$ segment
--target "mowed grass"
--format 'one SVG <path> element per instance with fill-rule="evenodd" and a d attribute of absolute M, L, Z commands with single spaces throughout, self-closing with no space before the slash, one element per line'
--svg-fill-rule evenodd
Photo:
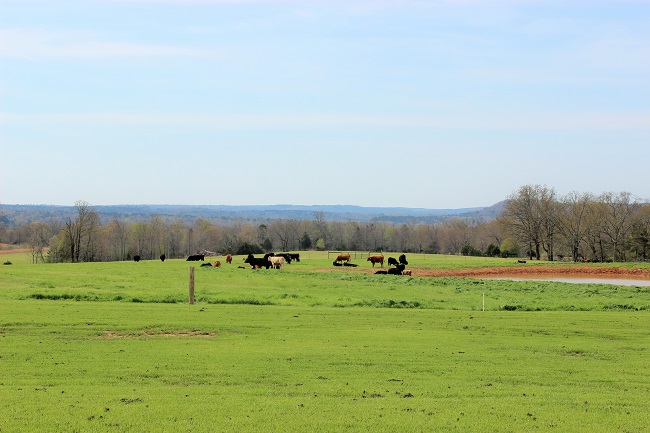
<path fill-rule="evenodd" d="M 195 268 L 197 304 L 187 305 L 189 265 L 185 261 L 31 265 L 18 263 L 0 268 L 0 431 L 169 432 L 440 431 L 511 432 L 534 431 L 645 432 L 650 424 L 650 317 L 648 288 L 532 282 L 481 281 L 476 279 L 399 277 L 361 273 L 362 261 L 357 269 L 333 268 L 326 255 L 314 255 L 281 271 L 238 269 L 241 259 L 217 269 Z M 434 266 L 450 257 L 425 257 L 417 266 Z M 503 305 L 518 306 L 515 311 L 503 311 Z M 481 311 L 483 293 L 486 299 L 486 311 Z M 473 267 L 481 260 L 465 260 Z"/>

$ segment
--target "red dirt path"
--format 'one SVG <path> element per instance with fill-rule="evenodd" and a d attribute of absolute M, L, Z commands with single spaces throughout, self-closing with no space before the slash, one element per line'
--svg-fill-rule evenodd
<path fill-rule="evenodd" d="M 516 266 L 494 267 L 447 270 L 417 269 L 412 268 L 414 276 L 436 277 L 446 277 L 450 276 L 463 277 L 489 277 L 512 276 L 549 276 L 588 277 L 650 279 L 650 269 L 591 266 L 565 266 L 543 265 L 536 265 L 532 266 Z"/>

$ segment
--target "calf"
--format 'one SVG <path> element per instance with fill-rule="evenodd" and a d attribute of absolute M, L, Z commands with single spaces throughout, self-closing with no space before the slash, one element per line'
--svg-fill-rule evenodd
<path fill-rule="evenodd" d="M 408 260 L 407 262 L 405 254 L 401 254 L 398 259 L 400 264 L 408 265 Z"/>
<path fill-rule="evenodd" d="M 399 264 L 397 260 L 395 258 L 391 257 L 389 257 L 387 262 L 389 267 L 393 265 L 396 266 Z"/>
<path fill-rule="evenodd" d="M 165 254 L 161 254 L 163 255 L 160 255 L 160 259 L 163 263 L 164 262 L 166 258 Z"/>
<path fill-rule="evenodd" d="M 231 264 L 232 262 L 232 258 L 233 258 L 231 254 L 227 254 L 225 259 L 226 263 Z"/>
<path fill-rule="evenodd" d="M 202 254 L 194 254 L 196 255 L 191 255 L 185 260 L 188 261 L 204 261 L 205 256 Z"/>
<path fill-rule="evenodd" d="M 139 262 L 141 258 L 139 255 L 135 255 L 133 258 L 133 259 L 135 262 Z"/>
<path fill-rule="evenodd" d="M 412 276 L 412 271 L 410 270 L 404 270 L 402 273 L 402 275 L 407 276 Z"/>

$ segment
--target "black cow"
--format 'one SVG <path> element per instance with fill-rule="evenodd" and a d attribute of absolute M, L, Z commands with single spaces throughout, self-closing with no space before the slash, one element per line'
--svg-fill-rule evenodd
<path fill-rule="evenodd" d="M 355 264 L 348 262 L 343 262 L 343 266 L 353 267 L 357 267 L 359 265 Z"/>
<path fill-rule="evenodd" d="M 161 254 L 163 255 L 160 255 L 160 259 L 163 263 L 164 262 L 166 258 L 165 254 Z"/>
<path fill-rule="evenodd" d="M 405 254 L 401 254 L 398 259 L 400 264 L 407 265 L 408 265 Z"/>
<path fill-rule="evenodd" d="M 396 267 L 388 269 L 387 274 L 397 275 L 401 275 L 405 268 L 405 265 L 401 264 L 398 264 Z"/>
<path fill-rule="evenodd" d="M 388 266 L 397 266 L 399 264 L 397 260 L 395 258 L 391 257 L 389 257 L 388 260 Z"/>
<path fill-rule="evenodd" d="M 197 254 L 195 255 L 191 255 L 185 260 L 188 261 L 204 261 L 205 256 L 202 254 Z"/>
<path fill-rule="evenodd" d="M 296 253 L 291 253 L 293 254 L 290 254 L 292 260 L 295 260 L 296 262 L 300 262 L 300 254 Z"/>
<path fill-rule="evenodd" d="M 260 267 L 265 267 L 266 269 L 270 268 L 272 264 L 271 263 L 268 259 L 269 256 L 264 255 L 266 256 L 263 258 L 255 258 L 252 254 L 248 254 L 250 255 L 244 260 L 244 262 L 249 264 L 253 267 L 251 268 L 254 269 L 257 267 L 262 268 Z"/>
<path fill-rule="evenodd" d="M 387 274 L 387 271 L 383 270 L 379 270 L 374 273 L 376 274 Z"/>
<path fill-rule="evenodd" d="M 135 255 L 133 258 L 133 259 L 135 262 L 139 262 L 141 259 L 140 255 Z"/>

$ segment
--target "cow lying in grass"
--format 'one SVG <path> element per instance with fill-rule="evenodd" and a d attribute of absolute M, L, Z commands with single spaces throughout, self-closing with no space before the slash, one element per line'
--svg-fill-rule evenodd
<path fill-rule="evenodd" d="M 387 270 L 387 274 L 398 275 L 402 275 L 402 273 L 405 269 L 405 265 L 401 264 L 399 264 L 395 267 L 390 268 Z"/>

